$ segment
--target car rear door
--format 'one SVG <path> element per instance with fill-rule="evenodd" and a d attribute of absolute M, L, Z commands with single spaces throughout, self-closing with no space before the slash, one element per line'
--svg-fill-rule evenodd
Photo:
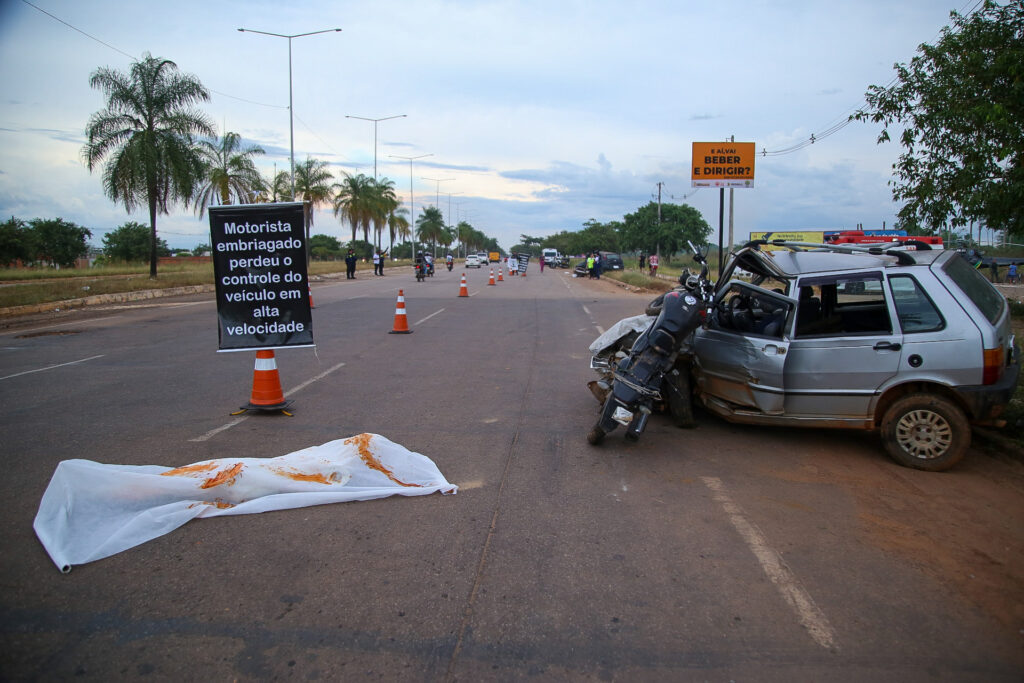
<path fill-rule="evenodd" d="M 785 412 L 788 417 L 805 417 L 858 425 L 869 419 L 881 387 L 898 372 L 903 336 L 894 322 L 881 271 L 871 271 L 800 278 L 796 284 L 797 312 L 785 367 L 786 402 Z"/>

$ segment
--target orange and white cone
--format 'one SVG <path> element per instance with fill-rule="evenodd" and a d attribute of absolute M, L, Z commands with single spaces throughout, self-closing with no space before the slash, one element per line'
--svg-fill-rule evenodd
<path fill-rule="evenodd" d="M 504 281 L 503 278 L 502 274 L 502 270 L 499 266 L 497 281 Z"/>
<path fill-rule="evenodd" d="M 389 334 L 411 334 L 413 330 L 409 330 L 405 306 L 404 292 L 400 289 L 398 293 L 395 313 L 393 327 Z"/>
<path fill-rule="evenodd" d="M 492 268 L 490 271 L 490 276 L 488 284 L 488 286 L 495 286 L 495 280 L 494 271 Z"/>
<path fill-rule="evenodd" d="M 461 297 L 467 297 L 469 296 L 466 279 L 466 275 L 463 273 L 461 278 L 460 289 L 458 296 Z"/>
<path fill-rule="evenodd" d="M 250 409 L 269 410 L 279 410 L 290 416 L 285 409 L 293 402 L 284 398 L 276 363 L 275 355 L 273 350 L 257 350 L 250 403 L 241 407 L 239 413 Z"/>
<path fill-rule="evenodd" d="M 309 299 L 309 304 L 311 309 L 315 308 L 311 289 L 311 285 L 308 285 Z"/>

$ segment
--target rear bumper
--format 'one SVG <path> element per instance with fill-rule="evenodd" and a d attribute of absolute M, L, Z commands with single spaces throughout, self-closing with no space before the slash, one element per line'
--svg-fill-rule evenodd
<path fill-rule="evenodd" d="M 967 407 L 971 421 L 977 424 L 983 424 L 993 421 L 1001 415 L 1015 393 L 1020 373 L 1020 363 L 1016 361 L 1009 365 L 997 382 L 991 385 L 971 386 L 962 386 L 955 389 L 959 397 Z"/>

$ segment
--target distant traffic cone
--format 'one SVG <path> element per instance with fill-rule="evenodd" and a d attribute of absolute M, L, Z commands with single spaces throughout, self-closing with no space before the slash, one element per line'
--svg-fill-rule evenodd
<path fill-rule="evenodd" d="M 467 297 L 469 296 L 466 279 L 466 275 L 463 273 L 461 278 L 460 289 L 458 296 L 461 297 Z"/>
<path fill-rule="evenodd" d="M 498 276 L 497 281 L 504 281 L 502 274 L 502 270 L 499 266 L 498 272 Z"/>
<path fill-rule="evenodd" d="M 395 313 L 393 327 L 389 334 L 410 334 L 413 332 L 408 327 L 403 290 L 400 289 L 398 293 Z"/>
<path fill-rule="evenodd" d="M 312 296 L 311 285 L 307 285 L 308 287 L 309 297 L 309 301 L 310 307 L 311 309 L 315 308 L 313 298 Z"/>
<path fill-rule="evenodd" d="M 493 286 L 497 283 L 495 281 L 494 271 L 492 268 L 490 271 L 490 276 L 488 284 L 488 286 Z"/>
<path fill-rule="evenodd" d="M 251 397 L 250 402 L 238 411 L 231 414 L 239 414 L 251 409 L 271 411 L 280 411 L 287 415 L 292 416 L 286 409 L 293 401 L 285 400 L 281 386 L 273 350 L 257 350 L 256 356 Z"/>

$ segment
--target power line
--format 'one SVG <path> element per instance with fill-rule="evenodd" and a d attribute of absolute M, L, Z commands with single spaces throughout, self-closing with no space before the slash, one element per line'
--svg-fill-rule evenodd
<path fill-rule="evenodd" d="M 862 108 L 865 100 L 848 109 L 837 122 L 819 132 L 812 133 L 810 137 L 788 147 L 772 150 L 762 149 L 761 156 L 765 157 L 780 156 L 790 154 L 805 148 L 835 134 L 854 121 L 851 114 Z M 958 14 L 969 18 L 985 0 L 967 0 Z M 887 89 L 893 86 L 899 78 L 894 76 L 884 88 Z M 946 27 L 942 28 L 931 41 L 933 42 L 941 36 Z M 964 11 L 973 1 L 973 5 L 965 14 Z"/>

